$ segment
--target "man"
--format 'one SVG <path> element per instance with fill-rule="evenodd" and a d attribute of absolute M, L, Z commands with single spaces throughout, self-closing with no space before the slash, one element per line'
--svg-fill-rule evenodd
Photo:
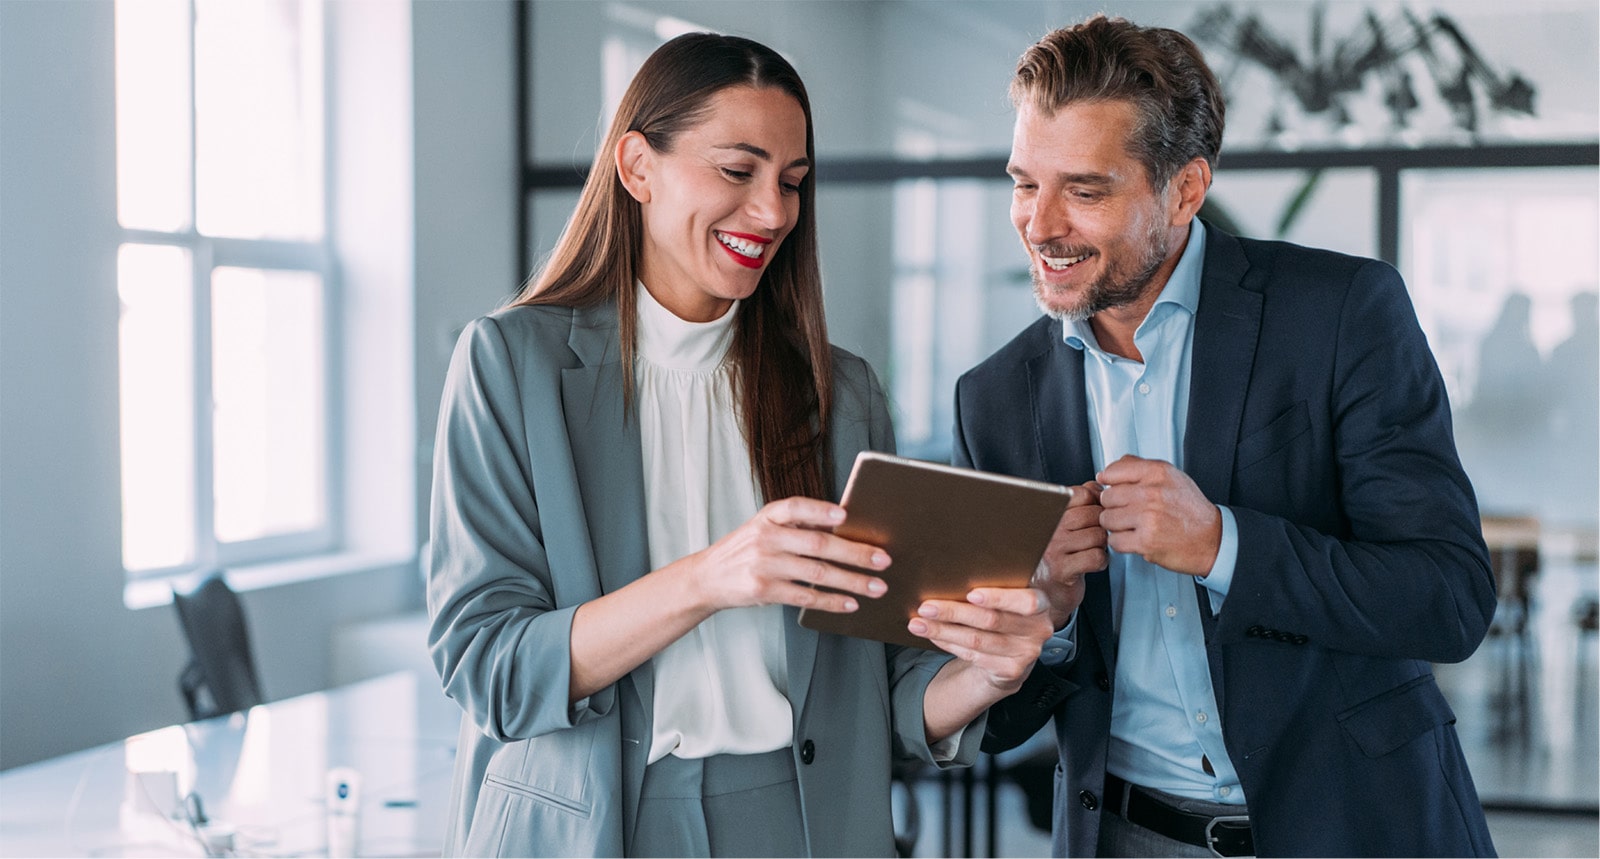
<path fill-rule="evenodd" d="M 1083 487 L 1040 568 L 1058 630 L 1023 689 L 991 710 L 985 749 L 1015 747 L 1053 717 L 1061 764 L 1056 775 L 1053 850 L 1058 855 L 1493 855 L 1493 846 L 1431 663 L 1465 660 L 1485 635 L 1496 601 L 1473 493 L 1456 456 L 1444 387 L 1397 272 L 1381 262 L 1228 235 L 1197 220 L 1222 139 L 1224 111 L 1219 86 L 1192 42 L 1176 32 L 1100 17 L 1049 34 L 1023 55 L 1010 88 L 1017 114 L 1009 172 L 1015 181 L 1012 217 L 1028 253 L 1043 318 L 957 382 L 954 457 L 960 465 Z"/>

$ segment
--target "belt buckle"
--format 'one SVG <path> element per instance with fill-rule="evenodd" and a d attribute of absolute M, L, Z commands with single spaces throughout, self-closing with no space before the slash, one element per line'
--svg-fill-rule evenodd
<path fill-rule="evenodd" d="M 1221 857 L 1230 855 L 1219 852 L 1216 847 L 1217 837 L 1213 835 L 1213 829 L 1220 823 L 1241 823 L 1249 825 L 1249 815 L 1223 815 L 1209 819 L 1204 828 L 1204 836 L 1206 840 L 1206 846 L 1214 856 Z"/>

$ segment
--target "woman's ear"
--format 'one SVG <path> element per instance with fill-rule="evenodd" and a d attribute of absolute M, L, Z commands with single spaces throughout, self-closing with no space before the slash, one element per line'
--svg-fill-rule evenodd
<path fill-rule="evenodd" d="M 614 156 L 618 176 L 628 193 L 639 203 L 648 203 L 651 197 L 650 182 L 655 166 L 654 151 L 644 136 L 638 131 L 628 131 L 618 142 Z"/>

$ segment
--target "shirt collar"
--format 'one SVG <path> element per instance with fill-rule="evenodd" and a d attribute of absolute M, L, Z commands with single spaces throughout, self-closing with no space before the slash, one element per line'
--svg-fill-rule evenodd
<path fill-rule="evenodd" d="M 1206 230 L 1199 218 L 1193 218 L 1184 251 L 1146 319 L 1170 312 L 1178 306 L 1193 315 L 1198 306 L 1206 243 Z M 1088 320 L 1066 321 L 1063 326 L 1063 338 L 1067 345 L 1080 350 L 1087 348 L 1099 350 L 1098 344 Z M 1174 305 L 1164 310 L 1157 310 L 1163 305 Z"/>

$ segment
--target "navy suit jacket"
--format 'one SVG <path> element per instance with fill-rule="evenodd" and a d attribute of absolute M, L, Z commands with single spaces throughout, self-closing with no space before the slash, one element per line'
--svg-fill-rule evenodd
<path fill-rule="evenodd" d="M 1385 263 L 1281 243 L 1238 239 L 1210 226 L 1194 334 L 1184 469 L 1211 501 L 1233 509 L 1240 546 L 1230 592 L 1216 617 L 1196 584 L 1209 664 L 1227 744 L 1248 801 L 1258 855 L 1494 855 L 1483 814 L 1460 749 L 1452 712 L 1437 686 L 1429 663 L 1462 661 L 1480 644 L 1495 609 L 1495 593 L 1474 496 L 1455 451 L 1445 389 L 1400 277 Z M 960 465 L 1068 485 L 1094 478 L 1081 353 L 1062 342 L 1062 323 L 1044 317 L 957 383 L 954 458 Z M 1055 775 L 1054 854 L 1093 857 L 1098 835 L 1117 652 L 1107 574 L 1090 574 L 1077 625 L 1078 656 L 1064 667 L 1036 666 L 1022 690 L 991 710 L 984 749 L 996 752 L 1022 743 L 1053 717 L 1061 762 Z"/>

